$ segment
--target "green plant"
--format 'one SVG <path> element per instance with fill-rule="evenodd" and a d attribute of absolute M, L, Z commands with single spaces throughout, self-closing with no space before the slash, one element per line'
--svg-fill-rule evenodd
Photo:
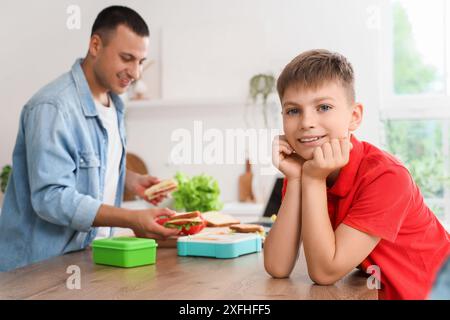
<path fill-rule="evenodd" d="M 6 188 L 12 169 L 13 168 L 9 165 L 5 165 L 2 169 L 2 171 L 0 175 L 1 185 L 1 190 L 3 194 L 6 190 Z"/>
<path fill-rule="evenodd" d="M 443 198 L 445 190 L 450 184 L 450 176 L 445 174 L 445 158 L 443 152 L 443 123 L 437 120 L 427 120 L 423 119 L 415 120 L 401 119 L 397 120 L 386 120 L 384 124 L 387 141 L 387 150 L 403 162 L 420 188 L 425 198 Z M 399 1 L 394 1 L 393 6 L 393 24 L 394 40 L 392 44 L 394 53 L 393 73 L 394 77 L 394 92 L 399 95 L 404 94 L 415 94 L 429 93 L 436 89 L 436 83 L 440 83 L 440 72 L 433 66 L 426 63 L 418 49 L 414 38 L 413 27 L 406 10 Z M 435 206 L 434 210 L 443 211 L 442 207 Z"/>
<path fill-rule="evenodd" d="M 442 198 L 444 195 L 444 188 L 450 184 L 450 177 L 445 174 L 445 163 L 442 151 L 442 125 L 440 121 L 432 120 L 425 121 L 421 120 L 387 120 L 385 125 L 387 136 L 387 150 L 399 158 L 406 166 L 426 198 Z"/>
<path fill-rule="evenodd" d="M 175 178 L 178 183 L 178 190 L 173 193 L 172 195 L 174 199 L 174 207 L 178 210 L 195 211 L 197 210 L 201 212 L 214 211 L 219 210 L 223 207 L 223 203 L 219 200 L 220 193 L 220 189 L 217 182 L 213 177 L 203 174 L 190 178 L 183 173 L 177 172 Z"/>
<path fill-rule="evenodd" d="M 266 128 L 268 128 L 267 107 L 267 99 L 270 94 L 274 92 L 275 86 L 275 76 L 268 74 L 257 74 L 250 79 L 250 89 L 249 95 L 255 104 L 258 96 L 262 96 L 262 103 L 264 120 Z"/>
<path fill-rule="evenodd" d="M 397 94 L 414 94 L 427 92 L 432 90 L 433 85 L 439 78 L 436 68 L 425 63 L 414 41 L 413 28 L 406 11 L 400 2 L 395 1 L 393 5 L 394 26 L 394 39 L 393 43 L 394 47 L 394 89 Z"/>

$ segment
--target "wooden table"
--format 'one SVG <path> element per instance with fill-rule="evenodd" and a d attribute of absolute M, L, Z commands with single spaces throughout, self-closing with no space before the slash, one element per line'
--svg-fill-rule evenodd
<path fill-rule="evenodd" d="M 93 263 L 90 249 L 69 254 L 5 273 L 0 273 L 0 299 L 161 299 L 165 300 L 190 299 L 216 299 L 220 300 L 261 299 L 377 299 L 377 291 L 368 289 L 366 285 L 366 274 L 356 270 L 332 286 L 314 286 L 307 274 L 306 264 L 303 253 L 289 279 L 273 279 L 265 272 L 263 264 L 263 253 L 251 254 L 234 259 L 221 259 L 177 256 L 176 248 L 157 248 L 157 264 L 128 269 L 97 265 Z M 66 283 L 71 274 L 65 272 L 70 265 L 79 266 L 81 273 L 81 289 L 68 289 Z"/>

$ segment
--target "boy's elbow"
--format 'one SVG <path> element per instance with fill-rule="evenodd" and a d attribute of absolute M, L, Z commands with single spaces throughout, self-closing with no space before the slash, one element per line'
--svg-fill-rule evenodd
<path fill-rule="evenodd" d="M 334 285 L 335 283 L 338 279 L 334 276 L 325 272 L 312 271 L 308 271 L 309 276 L 312 281 L 316 284 L 319 285 L 323 285 L 325 286 L 330 285 Z"/>
<path fill-rule="evenodd" d="M 277 266 L 272 265 L 268 263 L 265 263 L 264 266 L 267 273 L 272 277 L 277 279 L 288 278 L 290 274 L 290 270 L 286 270 Z"/>
<path fill-rule="evenodd" d="M 267 273 L 272 277 L 276 279 L 280 279 L 287 278 L 291 275 L 290 274 L 289 272 L 285 272 L 281 270 L 270 270 L 266 269 Z"/>

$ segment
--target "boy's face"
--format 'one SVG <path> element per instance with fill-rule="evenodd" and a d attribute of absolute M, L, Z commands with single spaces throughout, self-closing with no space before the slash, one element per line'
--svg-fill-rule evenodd
<path fill-rule="evenodd" d="M 362 118 L 362 105 L 357 103 L 351 103 L 346 90 L 338 81 L 330 81 L 325 83 L 320 87 L 316 89 L 300 88 L 294 85 L 287 88 L 284 93 L 282 100 L 283 126 L 285 135 L 288 142 L 292 147 L 296 153 L 306 160 L 312 159 L 314 149 L 324 143 L 329 141 L 334 138 L 349 137 L 351 131 L 356 130 L 360 123 Z"/>

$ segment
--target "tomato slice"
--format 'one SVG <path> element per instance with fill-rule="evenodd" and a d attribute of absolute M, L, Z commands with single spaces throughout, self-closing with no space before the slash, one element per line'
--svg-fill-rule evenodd
<path fill-rule="evenodd" d="M 165 225 L 163 224 L 165 223 L 170 219 L 167 217 L 165 218 L 160 218 L 156 220 L 157 223 L 161 225 Z"/>
<path fill-rule="evenodd" d="M 182 229 L 180 233 L 182 235 L 192 235 L 198 233 L 202 230 L 203 230 L 205 226 L 205 222 L 203 221 L 201 224 L 193 226 L 190 226 L 189 230 L 187 230 L 184 226 Z"/>
<path fill-rule="evenodd" d="M 180 235 L 192 235 L 198 233 L 205 228 L 206 224 L 206 222 L 205 220 L 201 215 L 200 218 L 202 221 L 200 224 L 188 227 L 190 228 L 188 229 L 184 226 L 182 227 L 180 231 Z M 166 217 L 164 218 L 160 218 L 156 220 L 157 223 L 164 226 L 165 222 L 169 222 L 170 218 Z"/>

